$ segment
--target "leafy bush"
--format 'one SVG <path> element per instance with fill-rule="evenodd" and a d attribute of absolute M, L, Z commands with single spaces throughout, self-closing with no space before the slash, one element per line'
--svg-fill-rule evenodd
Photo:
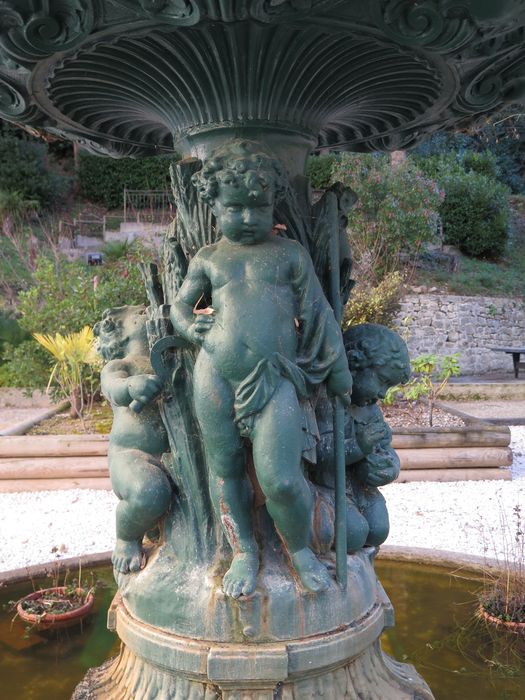
<path fill-rule="evenodd" d="M 472 171 L 468 173 L 457 174 L 444 178 L 442 182 L 446 193 L 445 199 L 440 209 L 445 242 L 456 246 L 466 255 L 483 258 L 496 258 L 504 254 L 507 237 L 507 229 L 509 218 L 508 191 L 505 186 L 490 178 Z"/>
<path fill-rule="evenodd" d="M 19 295 L 20 326 L 30 333 L 63 334 L 75 332 L 86 326 L 93 326 L 105 308 L 127 304 L 142 304 L 147 302 L 141 276 L 136 264 L 137 257 L 130 256 L 94 269 L 79 261 L 73 262 L 61 260 L 57 263 L 47 258 L 40 258 L 32 278 L 32 286 Z M 0 378 L 0 384 L 7 386 L 22 386 L 30 388 L 46 388 L 51 366 L 47 353 L 32 340 L 22 343 L 16 347 L 6 344 L 3 355 L 5 361 Z M 148 260 L 148 253 L 142 250 L 139 256 L 144 260 Z"/>
<path fill-rule="evenodd" d="M 451 377 L 460 375 L 459 359 L 459 352 L 449 355 L 439 356 L 435 354 L 423 354 L 411 360 L 413 376 L 408 383 L 388 388 L 384 401 L 385 405 L 392 404 L 399 396 L 409 401 L 417 401 L 424 397 L 428 399 L 429 417 L 429 426 L 433 426 L 433 414 L 435 403 L 438 397 L 446 387 Z"/>
<path fill-rule="evenodd" d="M 56 204 L 66 195 L 71 185 L 70 179 L 49 170 L 47 166 L 47 145 L 43 143 L 17 138 L 11 135 L 0 137 L 0 189 L 9 192 L 16 191 L 24 198 L 28 200 L 37 200 L 40 206 L 46 208 Z"/>
<path fill-rule="evenodd" d="M 331 180 L 333 164 L 336 160 L 337 156 L 330 154 L 328 155 L 312 156 L 308 159 L 306 173 L 307 176 L 310 180 L 311 186 L 315 189 L 325 189 L 329 187 Z"/>
<path fill-rule="evenodd" d="M 377 259 L 374 271 L 379 280 L 385 273 L 399 268 L 401 252 L 415 254 L 422 242 L 432 240 L 437 236 L 439 219 L 438 211 L 443 195 L 435 182 L 424 176 L 414 164 L 408 161 L 397 167 L 392 167 L 388 156 L 344 154 L 333 164 L 332 181 L 340 181 L 354 190 L 359 198 L 347 217 L 350 241 L 353 248 L 370 249 L 381 243 L 381 254 Z"/>
<path fill-rule="evenodd" d="M 129 158 L 113 159 L 82 154 L 78 173 L 80 194 L 91 201 L 97 202 L 109 208 L 121 207 L 123 200 L 123 191 L 125 186 L 130 189 L 169 189 L 169 166 L 175 156 L 169 158 L 165 157 L 147 157 L 137 160 Z"/>
<path fill-rule="evenodd" d="M 489 178 L 496 179 L 498 178 L 498 169 L 497 160 L 495 156 L 492 152 L 488 151 L 483 152 L 469 151 L 464 154 L 463 159 L 463 165 L 466 171 L 471 171 L 485 176 Z"/>
<path fill-rule="evenodd" d="M 343 329 L 353 325 L 365 323 L 375 323 L 393 327 L 393 322 L 399 308 L 399 302 L 402 295 L 403 279 L 399 270 L 387 274 L 376 284 L 363 281 L 354 288 L 350 298 L 344 310 L 343 321 Z"/>

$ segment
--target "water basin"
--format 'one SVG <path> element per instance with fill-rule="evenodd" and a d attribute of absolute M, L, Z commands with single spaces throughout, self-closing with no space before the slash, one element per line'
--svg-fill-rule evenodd
<path fill-rule="evenodd" d="M 452 576 L 446 569 L 409 563 L 380 560 L 375 567 L 396 610 L 396 627 L 384 633 L 383 644 L 386 651 L 399 660 L 412 662 L 431 687 L 437 700 L 522 700 L 525 681 L 525 639 L 488 629 L 486 624 L 475 617 L 476 602 L 475 593 L 481 583 L 476 575 L 461 571 Z M 81 628 L 42 634 L 30 633 L 24 636 L 24 625 L 18 620 L 12 621 L 13 614 L 7 608 L 9 601 L 17 599 L 31 590 L 31 583 L 13 585 L 0 590 L 0 672 L 2 679 L 1 697 L 11 700 L 69 700 L 73 690 L 88 668 L 98 665 L 118 652 L 119 644 L 117 637 L 106 629 L 106 613 L 115 591 L 111 570 L 108 566 L 92 569 L 100 583 L 96 594 L 93 614 Z M 34 583 L 43 587 L 49 580 Z"/>

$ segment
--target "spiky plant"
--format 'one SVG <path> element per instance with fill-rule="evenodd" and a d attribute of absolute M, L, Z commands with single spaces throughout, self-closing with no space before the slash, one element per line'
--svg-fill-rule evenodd
<path fill-rule="evenodd" d="M 48 392 L 53 384 L 57 386 L 60 392 L 71 401 L 71 416 L 81 418 L 86 407 L 86 368 L 92 368 L 100 363 L 95 348 L 95 338 L 91 327 L 86 326 L 80 331 L 63 335 L 59 332 L 54 335 L 33 333 L 33 337 L 41 345 L 54 357 L 56 361 L 51 371 L 47 389 Z"/>

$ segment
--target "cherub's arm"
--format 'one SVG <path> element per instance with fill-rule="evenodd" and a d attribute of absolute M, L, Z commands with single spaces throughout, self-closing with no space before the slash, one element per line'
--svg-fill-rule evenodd
<path fill-rule="evenodd" d="M 101 373 L 101 387 L 103 395 L 115 406 L 129 406 L 133 400 L 142 405 L 145 405 L 161 392 L 161 380 L 156 375 L 142 374 L 133 374 L 130 370 L 129 363 L 124 360 L 112 360 L 106 364 Z"/>
<path fill-rule="evenodd" d="M 174 302 L 171 307 L 171 320 L 175 330 L 177 332 L 192 343 L 201 344 L 203 339 L 203 335 L 211 326 L 214 321 L 213 315 L 195 315 L 192 311 L 202 296 L 211 296 L 211 286 L 210 281 L 204 270 L 203 256 L 199 251 L 190 262 L 186 276 Z"/>
<path fill-rule="evenodd" d="M 128 380 L 130 376 L 128 364 L 124 361 L 120 360 L 112 360 L 103 367 L 101 374 L 101 386 L 102 394 L 113 404 L 120 406 L 128 406 L 132 399 L 128 390 Z"/>
<path fill-rule="evenodd" d="M 361 435 L 357 434 L 357 439 L 360 444 L 369 440 L 368 446 L 372 448 L 364 459 L 355 466 L 355 474 L 362 483 L 369 486 L 378 486 L 387 484 L 395 480 L 400 473 L 400 462 L 397 454 L 391 445 L 392 432 L 382 416 L 380 409 L 376 406 L 374 412 L 374 418 L 368 424 L 363 426 L 363 431 Z M 375 441 L 373 448 L 371 442 Z"/>

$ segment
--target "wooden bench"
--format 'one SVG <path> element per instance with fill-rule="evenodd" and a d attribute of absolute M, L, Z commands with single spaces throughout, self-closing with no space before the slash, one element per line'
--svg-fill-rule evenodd
<path fill-rule="evenodd" d="M 525 363 L 520 363 L 520 355 L 525 353 L 525 348 L 523 347 L 514 348 L 508 347 L 494 347 L 490 349 L 496 352 L 503 352 L 508 354 L 512 354 L 514 370 L 516 380 L 519 376 L 519 369 L 525 369 Z"/>

